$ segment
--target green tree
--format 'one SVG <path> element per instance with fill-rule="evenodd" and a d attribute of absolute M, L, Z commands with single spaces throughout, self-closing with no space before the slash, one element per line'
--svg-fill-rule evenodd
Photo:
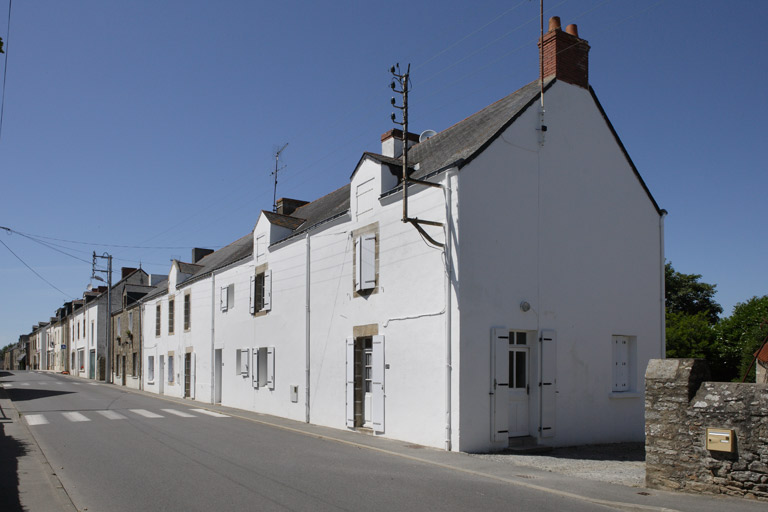
<path fill-rule="evenodd" d="M 768 334 L 768 295 L 760 297 L 753 297 L 747 301 L 736 305 L 731 316 L 720 321 L 716 330 L 716 342 L 719 352 L 719 358 L 722 364 L 724 375 L 722 380 L 740 380 L 749 368 L 754 358 L 754 353 L 758 350 Z M 753 365 L 746 380 L 753 383 L 755 379 L 755 369 Z"/>
<path fill-rule="evenodd" d="M 693 314 L 675 311 L 666 311 L 666 356 L 670 358 L 703 358 L 710 361 L 717 356 L 714 345 L 716 339 L 715 332 L 704 312 Z"/>
<path fill-rule="evenodd" d="M 703 314 L 710 326 L 714 326 L 718 321 L 718 315 L 724 310 L 714 299 L 716 285 L 700 282 L 702 276 L 698 274 L 684 274 L 676 271 L 668 261 L 665 266 L 665 289 L 666 309 L 667 313 L 683 313 L 689 315 Z"/>

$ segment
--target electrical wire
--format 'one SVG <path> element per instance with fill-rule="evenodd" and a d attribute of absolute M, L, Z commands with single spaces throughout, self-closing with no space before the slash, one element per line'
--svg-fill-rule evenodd
<path fill-rule="evenodd" d="M 11 16 L 12 0 L 9 0 L 7 28 L 5 43 L 4 73 L 3 80 L 2 96 L 0 100 L 0 140 L 2 140 L 2 133 L 4 114 L 5 97 L 7 73 L 8 59 L 9 54 L 8 43 L 10 32 Z"/>
<path fill-rule="evenodd" d="M 25 266 L 39 278 L 51 287 L 59 292 L 68 299 L 73 299 L 74 297 L 70 296 L 54 285 L 40 274 L 36 271 L 29 265 L 20 257 L 4 242 L 0 239 L 0 243 Z"/>

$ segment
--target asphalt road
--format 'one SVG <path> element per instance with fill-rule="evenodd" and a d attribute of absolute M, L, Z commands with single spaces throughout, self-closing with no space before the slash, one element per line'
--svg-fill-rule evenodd
<path fill-rule="evenodd" d="M 16 372 L 3 379 L 6 391 L 29 428 L 78 510 L 118 512 L 142 510 L 167 511 L 286 510 L 418 510 L 465 511 L 469 510 L 574 511 L 603 509 L 601 505 L 490 479 L 485 477 L 329 439 L 228 415 L 212 415 L 198 402 L 180 403 L 126 391 L 118 387 L 48 373 Z"/>

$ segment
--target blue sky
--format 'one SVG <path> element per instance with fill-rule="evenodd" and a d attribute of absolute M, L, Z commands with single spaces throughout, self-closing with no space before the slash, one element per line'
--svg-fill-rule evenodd
<path fill-rule="evenodd" d="M 396 62 L 412 64 L 411 131 L 442 130 L 538 77 L 538 1 L 298 2 L 133 0 L 126 2 L 40 0 L 14 3 L 7 41 L 8 0 L 0 0 L 0 34 L 7 43 L 8 59 L 0 154 L 0 226 L 44 238 L 63 254 L 23 236 L 0 232 L 0 240 L 62 293 L 42 281 L 0 244 L 0 347 L 15 341 L 38 321 L 47 320 L 65 300 L 81 296 L 90 278 L 91 251 L 113 253 L 116 267 L 141 265 L 149 272 L 166 274 L 172 257 L 188 261 L 191 247 L 223 247 L 251 230 L 261 209 L 272 209 L 273 151 L 287 142 L 277 195 L 311 201 L 345 184 L 363 151 L 380 151 L 380 135 L 392 127 L 388 67 Z M 728 315 L 737 302 L 768 293 L 768 241 L 766 237 L 768 170 L 761 153 L 768 145 L 764 123 L 768 116 L 765 21 L 768 17 L 768 3 L 749 1 L 562 0 L 545 2 L 545 17 L 558 14 L 564 24 L 577 23 L 581 37 L 590 42 L 590 82 L 658 204 L 669 211 L 666 223 L 666 255 L 680 272 L 703 274 L 705 281 L 717 284 L 717 297 Z"/>

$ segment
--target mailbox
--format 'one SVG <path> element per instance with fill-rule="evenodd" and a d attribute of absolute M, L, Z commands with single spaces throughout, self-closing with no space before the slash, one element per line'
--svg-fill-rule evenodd
<path fill-rule="evenodd" d="M 732 429 L 725 429 L 707 428 L 706 439 L 706 448 L 711 451 L 733 452 L 735 445 L 735 431 Z"/>

